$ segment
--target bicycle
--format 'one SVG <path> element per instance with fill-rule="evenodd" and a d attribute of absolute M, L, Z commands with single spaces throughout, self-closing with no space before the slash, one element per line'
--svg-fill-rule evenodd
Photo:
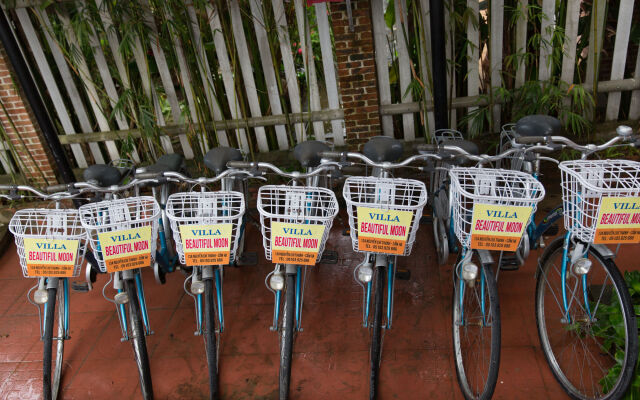
<path fill-rule="evenodd" d="M 61 208 L 61 201 L 75 197 L 71 195 L 49 195 L 29 186 L 11 186 L 1 185 L 0 191 L 9 191 L 9 194 L 0 194 L 0 198 L 4 198 L 12 201 L 24 199 L 29 196 L 17 194 L 20 190 L 34 194 L 41 199 L 55 201 L 55 208 L 33 208 L 18 210 L 10 220 L 9 230 L 14 236 L 23 276 L 37 279 L 37 284 L 28 291 L 27 298 L 30 303 L 37 307 L 40 324 L 40 335 L 43 342 L 43 398 L 47 400 L 59 398 L 64 352 L 64 342 L 70 339 L 69 313 L 69 278 L 78 277 L 85 259 L 86 245 L 86 236 L 77 210 Z M 55 352 L 52 350 L 55 342 Z M 40 306 L 44 307 L 43 313 Z"/>
<path fill-rule="evenodd" d="M 220 335 L 224 332 L 223 289 L 223 265 L 234 264 L 243 230 L 245 209 L 245 193 L 231 190 L 235 179 L 239 176 L 247 176 L 251 174 L 241 171 L 226 170 L 213 178 L 203 178 L 191 179 L 174 172 L 164 172 L 159 179 L 200 186 L 201 192 L 186 192 L 174 193 L 168 197 L 166 211 L 174 237 L 177 252 L 181 264 L 191 269 L 191 273 L 185 280 L 183 286 L 186 293 L 194 299 L 196 314 L 196 328 L 195 335 L 204 337 L 206 355 L 209 372 L 210 398 L 215 399 L 219 398 L 218 368 Z M 206 185 L 221 181 L 221 191 L 206 191 Z"/>
<path fill-rule="evenodd" d="M 372 167 L 371 177 L 347 177 L 343 187 L 343 196 L 346 202 L 353 250 L 365 254 L 364 260 L 354 270 L 354 279 L 363 289 L 363 326 L 369 329 L 371 338 L 370 355 L 370 399 L 376 398 L 378 391 L 379 370 L 381 363 L 383 331 L 391 329 L 393 317 L 393 297 L 396 275 L 397 255 L 410 255 L 415 240 L 423 207 L 427 201 L 427 192 L 425 184 L 417 180 L 393 178 L 390 173 L 391 169 L 405 167 L 412 162 L 432 157 L 419 155 L 411 157 L 399 163 L 392 163 L 401 157 L 403 150 L 401 142 L 388 137 L 373 137 L 362 147 L 363 154 L 347 152 L 348 153 L 322 152 L 323 157 L 341 159 L 342 166 L 349 165 L 346 159 L 354 159 Z M 386 320 L 383 320 L 383 297 L 386 279 Z M 370 314 L 372 290 L 373 292 L 373 316 L 371 321 Z"/>
<path fill-rule="evenodd" d="M 325 173 L 338 167 L 335 163 L 321 161 L 319 154 L 330 148 L 325 144 L 314 140 L 297 144 L 294 155 L 307 170 L 306 174 L 296 171 L 288 173 L 269 163 L 233 161 L 226 163 L 229 168 L 250 170 L 254 176 L 261 176 L 265 170 L 291 180 L 290 185 L 267 185 L 260 187 L 258 194 L 258 207 L 266 259 L 276 264 L 275 269 L 265 277 L 265 285 L 274 295 L 274 308 L 273 323 L 270 329 L 279 332 L 280 352 L 279 383 L 279 399 L 289 398 L 294 335 L 302 330 L 301 321 L 307 268 L 322 262 L 326 242 L 334 218 L 338 212 L 338 203 L 333 191 L 323 186 L 329 186 L 329 179 Z M 305 186 L 299 186 L 299 181 L 305 179 Z M 279 316 L 282 302 L 282 317 Z"/>
<path fill-rule="evenodd" d="M 620 126 L 617 130 L 618 135 L 601 145 L 579 145 L 562 136 L 532 136 L 516 138 L 515 143 L 526 145 L 540 143 L 555 149 L 571 148 L 581 153 L 581 160 L 560 162 L 564 226 L 566 233 L 549 244 L 539 260 L 536 275 L 536 319 L 540 341 L 546 359 L 556 379 L 571 398 L 580 399 L 616 399 L 622 397 L 631 382 L 638 357 L 638 334 L 636 317 L 625 282 L 614 260 L 622 243 L 640 243 L 637 207 L 640 208 L 640 163 L 622 160 L 587 160 L 589 155 L 618 145 L 640 147 L 640 141 L 630 127 Z M 616 320 L 615 329 L 607 326 L 610 317 Z M 607 245 L 617 245 L 616 252 L 612 251 Z"/>

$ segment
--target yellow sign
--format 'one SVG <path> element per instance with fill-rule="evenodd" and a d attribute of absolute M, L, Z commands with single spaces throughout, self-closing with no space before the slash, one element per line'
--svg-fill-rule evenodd
<path fill-rule="evenodd" d="M 392 254 L 403 254 L 405 249 L 406 242 L 411 226 L 413 215 L 413 211 L 386 210 L 377 208 L 357 207 L 358 225 L 358 247 L 360 251 L 368 251 L 377 253 Z"/>
<path fill-rule="evenodd" d="M 494 205 L 484 204 L 475 204 L 473 210 L 473 216 L 471 230 L 471 249 L 479 249 L 503 251 L 516 251 L 524 231 L 528 224 L 532 211 L 532 207 Z"/>
<path fill-rule="evenodd" d="M 186 266 L 213 265 L 221 265 L 228 264 L 230 259 L 230 253 L 233 224 L 229 223 L 227 224 L 205 225 L 180 225 L 180 231 Z"/>
<path fill-rule="evenodd" d="M 272 260 L 275 263 L 280 263 L 302 265 L 315 265 L 322 239 L 325 229 L 325 225 L 299 224 L 290 224 L 279 222 L 271 222 L 271 238 Z"/>
<path fill-rule="evenodd" d="M 596 227 L 594 243 L 598 244 L 603 243 L 640 243 L 640 197 L 603 197 L 601 200 L 600 208 L 596 223 Z"/>
<path fill-rule="evenodd" d="M 150 267 L 151 242 L 151 226 L 145 226 L 138 228 L 99 233 L 98 235 L 101 252 L 106 265 L 107 272 L 111 273 L 126 270 L 146 267 Z"/>
<path fill-rule="evenodd" d="M 27 275 L 31 277 L 72 277 L 78 251 L 78 240 L 65 240 L 24 238 L 25 259 L 27 266 Z"/>

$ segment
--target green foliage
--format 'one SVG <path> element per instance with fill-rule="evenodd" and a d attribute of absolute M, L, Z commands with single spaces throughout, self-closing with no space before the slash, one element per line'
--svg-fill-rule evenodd
<path fill-rule="evenodd" d="M 594 326 L 594 334 L 604 340 L 602 344 L 604 351 L 613 351 L 617 362 L 613 367 L 609 369 L 608 373 L 600 382 L 605 393 L 611 390 L 621 372 L 622 365 L 624 354 L 624 324 L 619 303 L 616 296 L 612 296 L 611 304 L 599 304 L 600 310 L 599 319 Z M 629 291 L 636 316 L 640 316 L 640 271 L 628 271 L 624 273 L 624 278 Z M 632 379 L 631 386 L 623 398 L 626 400 L 640 399 L 640 374 L 636 373 Z"/>

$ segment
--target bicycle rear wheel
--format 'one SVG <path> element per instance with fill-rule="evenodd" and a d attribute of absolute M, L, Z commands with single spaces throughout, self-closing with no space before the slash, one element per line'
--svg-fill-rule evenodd
<path fill-rule="evenodd" d="M 289 394 L 291 371 L 293 339 L 295 318 L 294 319 L 295 305 L 295 274 L 286 274 L 285 300 L 282 318 L 282 323 L 280 331 L 280 359 L 279 382 L 279 397 L 281 400 L 288 399 Z"/>
<path fill-rule="evenodd" d="M 536 317 L 542 349 L 556 379 L 573 399 L 616 399 L 621 397 L 629 386 L 638 357 L 638 334 L 636 321 L 627 287 L 619 271 L 613 261 L 605 258 L 594 249 L 590 247 L 587 257 L 592 261 L 592 265 L 584 281 L 576 276 L 569 265 L 566 275 L 565 288 L 568 315 L 565 311 L 562 294 L 561 270 L 564 238 L 560 237 L 549 245 L 542 257 L 537 275 L 536 298 Z"/>
<path fill-rule="evenodd" d="M 141 313 L 138 300 L 136 284 L 133 279 L 126 279 L 124 282 L 126 292 L 128 296 L 129 314 L 131 326 L 131 335 L 130 339 L 133 347 L 134 356 L 138 369 L 141 389 L 144 400 L 150 400 L 154 398 L 150 369 L 149 364 L 149 359 L 146 344 L 146 338 L 141 317 Z"/>
<path fill-rule="evenodd" d="M 214 288 L 213 279 L 204 279 L 205 289 L 205 306 L 204 311 L 205 315 L 204 338 L 207 361 L 209 369 L 210 399 L 219 399 L 218 372 L 218 352 L 216 328 L 216 320 L 214 302 Z"/>
<path fill-rule="evenodd" d="M 386 275 L 384 266 L 377 266 L 375 276 L 375 287 L 374 308 L 373 323 L 371 327 L 371 334 L 372 336 L 370 354 L 370 399 L 377 399 L 377 391 L 379 376 L 379 371 L 381 358 L 382 340 L 383 295 Z"/>
<path fill-rule="evenodd" d="M 64 329 L 64 317 L 65 299 L 63 290 L 58 291 L 56 287 L 48 289 L 48 300 L 46 304 L 45 321 L 45 325 L 43 341 L 44 345 L 43 352 L 43 398 L 56 400 L 58 397 L 61 379 L 62 370 L 65 334 Z M 54 329 L 57 334 L 54 338 Z M 55 353 L 52 351 L 55 344 Z M 53 376 L 52 373 L 52 365 L 53 367 Z"/>
<path fill-rule="evenodd" d="M 492 271 L 489 267 L 482 266 L 478 259 L 474 261 L 480 268 L 477 279 L 471 285 L 460 278 L 455 272 L 452 314 L 453 338 L 453 346 L 457 378 L 462 392 L 466 399 L 491 399 L 497 381 L 500 359 L 501 324 L 497 288 L 497 284 Z"/>

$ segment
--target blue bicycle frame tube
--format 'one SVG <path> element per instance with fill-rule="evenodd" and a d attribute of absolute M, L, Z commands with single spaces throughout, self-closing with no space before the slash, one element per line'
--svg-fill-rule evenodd
<path fill-rule="evenodd" d="M 486 304 L 485 299 L 485 274 L 484 269 L 481 265 L 480 267 L 480 271 L 481 299 L 481 310 L 483 318 L 483 325 L 486 325 L 485 304 Z"/>
<path fill-rule="evenodd" d="M 368 283 L 367 281 L 366 294 L 366 301 L 363 320 L 363 326 L 366 327 L 368 326 L 368 321 L 370 309 L 370 302 L 372 283 L 370 280 Z"/>
<path fill-rule="evenodd" d="M 196 305 L 198 322 L 198 326 L 200 333 L 202 329 L 203 312 L 202 311 L 202 294 L 198 294 L 196 297 Z"/>
<path fill-rule="evenodd" d="M 301 283 L 302 267 L 297 265 L 296 276 L 295 309 L 296 324 L 295 325 L 297 331 L 300 327 L 299 322 L 300 321 L 301 303 Z"/>
<path fill-rule="evenodd" d="M 464 297 L 465 283 L 461 276 L 460 276 L 459 277 L 459 290 L 460 294 L 459 295 L 460 317 L 460 323 L 462 326 L 464 319 L 464 312 L 463 301 Z M 461 256 L 461 260 L 464 260 L 465 256 L 466 256 L 467 248 L 463 248 L 462 251 Z M 454 270 L 454 274 L 456 274 L 460 272 L 460 275 L 461 275 L 461 271 Z M 461 265 L 456 265 L 456 269 L 460 267 L 461 269 Z M 456 323 L 455 320 L 454 323 Z"/>
<path fill-rule="evenodd" d="M 587 285 L 587 274 L 583 274 L 585 275 L 582 275 L 582 285 L 584 302 L 585 304 L 585 308 L 589 317 L 591 318 L 591 312 L 588 300 Z"/>
<path fill-rule="evenodd" d="M 279 319 L 280 304 L 281 296 L 281 290 L 276 291 L 276 292 L 274 316 L 274 327 L 277 328 Z"/>
<path fill-rule="evenodd" d="M 128 330 L 126 318 L 126 310 L 124 304 L 119 304 L 117 305 L 119 308 L 120 312 L 120 316 L 123 328 L 125 335 L 127 335 Z M 123 292 L 122 288 L 117 290 L 118 294 Z"/>
<path fill-rule="evenodd" d="M 135 279 L 137 290 L 139 302 L 140 305 L 143 322 L 145 326 L 145 330 L 147 334 L 150 334 L 150 329 L 149 322 L 144 294 L 143 284 L 142 281 L 141 276 L 138 272 L 135 276 Z"/>
<path fill-rule="evenodd" d="M 569 243 L 571 233 L 567 232 L 565 236 L 563 247 L 563 254 L 561 270 L 561 274 L 562 296 L 563 306 L 565 310 L 565 315 L 568 323 L 571 323 L 571 318 L 569 314 L 567 299 L 566 288 L 566 282 L 567 266 L 569 257 L 568 253 Z"/>
<path fill-rule="evenodd" d="M 224 320 L 223 307 L 222 286 L 222 282 L 219 267 L 216 266 L 214 271 L 215 277 L 216 292 L 218 308 L 218 317 L 220 332 L 224 331 Z"/>
<path fill-rule="evenodd" d="M 69 332 L 69 316 L 70 312 L 69 307 L 69 291 L 68 278 L 64 278 L 62 279 L 63 285 L 64 307 L 64 336 L 67 337 Z"/>
<path fill-rule="evenodd" d="M 395 279 L 393 258 L 391 256 L 388 264 L 388 268 L 387 275 L 388 273 L 387 292 L 387 329 L 390 329 L 392 324 L 392 313 L 393 303 L 392 303 L 394 284 L 394 277 Z"/>

